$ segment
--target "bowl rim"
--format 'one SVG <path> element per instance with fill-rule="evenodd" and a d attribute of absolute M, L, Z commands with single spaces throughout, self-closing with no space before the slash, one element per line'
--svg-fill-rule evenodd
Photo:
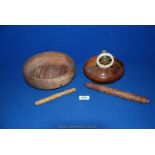
<path fill-rule="evenodd" d="M 68 57 L 72 64 L 71 70 L 68 70 L 70 71 L 66 73 L 72 73 L 74 74 L 70 76 L 73 76 L 75 73 L 75 64 L 72 58 L 67 54 L 63 52 L 51 51 L 44 51 L 46 52 L 41 52 L 33 55 L 26 60 L 23 66 L 23 73 L 25 78 L 29 77 L 30 78 L 38 80 L 42 80 L 40 81 L 45 80 L 55 80 L 57 78 L 58 80 L 58 77 L 52 78 L 40 78 L 32 76 L 28 74 L 26 74 L 27 72 L 26 71 L 26 67 L 29 63 L 29 61 L 37 57 L 38 56 L 43 55 L 41 54 L 46 54 L 51 53 L 49 54 L 55 53 L 65 55 L 63 56 Z M 68 77 L 69 75 L 68 74 L 64 74 L 63 77 L 66 77 L 64 76 Z"/>

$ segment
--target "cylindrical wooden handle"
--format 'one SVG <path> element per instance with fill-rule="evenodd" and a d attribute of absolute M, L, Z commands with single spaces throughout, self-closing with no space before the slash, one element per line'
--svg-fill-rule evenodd
<path fill-rule="evenodd" d="M 146 104 L 150 103 L 149 102 L 149 99 L 145 98 L 147 97 L 137 95 L 132 93 L 122 91 L 117 89 L 111 88 L 110 88 L 106 86 L 101 85 L 89 82 L 85 84 L 87 85 L 86 86 L 89 88 L 102 92 L 113 95 L 114 96 L 120 97 L 126 99 L 141 103 Z"/>
<path fill-rule="evenodd" d="M 65 95 L 68 94 L 69 94 L 76 91 L 76 88 L 70 88 L 72 89 L 68 89 L 62 92 L 57 93 L 48 97 L 42 99 L 35 102 L 35 105 L 40 105 L 44 103 L 48 102 L 55 99 Z"/>

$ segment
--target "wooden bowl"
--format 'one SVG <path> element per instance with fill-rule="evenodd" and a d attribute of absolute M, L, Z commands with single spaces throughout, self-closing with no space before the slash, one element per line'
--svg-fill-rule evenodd
<path fill-rule="evenodd" d="M 58 52 L 44 52 L 33 56 L 27 60 L 25 64 L 24 63 L 23 73 L 26 80 L 28 84 L 29 84 L 33 87 L 40 89 L 53 89 L 61 87 L 65 85 L 70 82 L 73 78 L 75 73 L 75 65 L 73 61 L 69 56 L 64 53 Z"/>
<path fill-rule="evenodd" d="M 111 67 L 103 69 L 104 68 L 100 68 L 96 63 L 97 57 L 96 55 L 95 57 L 93 57 L 86 62 L 84 66 L 84 69 L 83 69 L 86 76 L 93 81 L 99 83 L 111 83 L 119 79 L 124 75 L 124 71 L 125 71 L 123 63 L 118 59 L 116 58 L 114 58 L 114 63 Z"/>

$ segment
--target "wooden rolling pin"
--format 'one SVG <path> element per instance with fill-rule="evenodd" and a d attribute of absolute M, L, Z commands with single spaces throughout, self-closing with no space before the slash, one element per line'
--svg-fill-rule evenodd
<path fill-rule="evenodd" d="M 101 85 L 89 82 L 85 84 L 87 85 L 86 86 L 89 88 L 102 92 L 113 95 L 114 96 L 120 97 L 125 99 L 130 100 L 144 104 L 148 104 L 150 102 L 149 99 L 143 96 L 140 96 L 132 93 L 126 92 L 116 89 Z"/>
<path fill-rule="evenodd" d="M 62 92 L 57 93 L 48 97 L 42 99 L 35 102 L 35 105 L 40 105 L 55 99 L 65 95 L 68 94 L 69 94 L 76 91 L 76 88 L 70 88 L 72 89 L 68 89 Z"/>

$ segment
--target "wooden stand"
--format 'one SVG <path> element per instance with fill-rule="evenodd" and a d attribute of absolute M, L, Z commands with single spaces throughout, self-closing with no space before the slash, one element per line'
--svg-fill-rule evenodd
<path fill-rule="evenodd" d="M 116 58 L 114 58 L 114 62 L 112 66 L 108 68 L 103 68 L 99 67 L 96 63 L 97 57 L 98 56 L 93 57 L 86 62 L 84 66 L 84 69 L 83 69 L 86 76 L 90 79 L 95 82 L 102 83 L 110 83 L 115 81 L 121 78 L 123 75 L 125 71 L 124 66 L 122 62 Z"/>

